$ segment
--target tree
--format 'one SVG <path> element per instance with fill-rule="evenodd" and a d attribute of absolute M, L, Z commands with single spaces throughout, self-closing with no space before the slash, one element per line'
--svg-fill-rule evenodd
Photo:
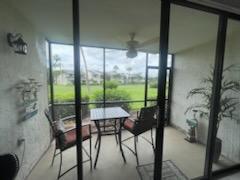
<path fill-rule="evenodd" d="M 142 77 L 141 73 L 135 73 L 137 74 L 133 74 L 132 77 L 132 81 L 135 83 L 141 83 L 143 81 L 143 77 Z"/>
<path fill-rule="evenodd" d="M 89 73 L 87 65 L 87 63 L 84 52 L 82 47 L 80 47 L 80 49 L 83 60 L 86 73 L 86 83 L 89 93 L 91 92 L 89 81 Z"/>
<path fill-rule="evenodd" d="M 53 76 L 55 77 L 54 80 L 56 84 L 57 82 L 57 81 L 60 75 L 61 77 L 62 73 L 62 66 L 61 59 L 59 55 L 55 54 L 54 56 L 53 54 L 53 65 L 52 63 L 53 69 Z"/>
<path fill-rule="evenodd" d="M 121 75 L 122 74 L 118 73 L 119 68 L 116 64 L 113 68 L 112 79 L 120 81 L 121 79 Z"/>
<path fill-rule="evenodd" d="M 130 79 L 131 78 L 131 74 L 132 68 L 131 67 L 127 67 L 126 69 L 128 73 L 128 84 Z"/>
<path fill-rule="evenodd" d="M 118 73 L 119 67 L 116 65 L 113 67 L 114 73 Z"/>

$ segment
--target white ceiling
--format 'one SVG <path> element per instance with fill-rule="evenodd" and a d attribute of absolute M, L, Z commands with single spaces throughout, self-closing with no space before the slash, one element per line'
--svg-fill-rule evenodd
<path fill-rule="evenodd" d="M 140 43 L 142 42 L 159 36 L 160 18 L 160 0 L 80 0 L 80 20 L 81 44 L 95 46 L 117 48 L 127 48 L 125 43 L 129 38 L 129 32 L 136 32 L 136 38 Z M 72 43 L 72 8 L 70 0 L 21 0 L 21 4 L 18 0 L 7 0 L 21 13 L 41 32 L 51 41 L 66 43 Z M 218 16 L 199 11 L 174 5 L 171 6 L 170 37 L 169 49 L 172 54 L 212 40 L 216 39 Z M 144 51 L 157 52 L 158 50 L 158 43 L 145 48 Z"/>

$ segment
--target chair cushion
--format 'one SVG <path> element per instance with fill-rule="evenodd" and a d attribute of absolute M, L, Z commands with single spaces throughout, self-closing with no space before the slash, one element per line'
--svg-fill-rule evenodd
<path fill-rule="evenodd" d="M 134 131 L 135 121 L 129 118 L 125 120 L 124 123 L 124 128 L 132 132 Z"/>
<path fill-rule="evenodd" d="M 73 130 L 69 130 L 68 132 L 65 133 L 66 142 L 65 140 L 64 148 L 68 148 L 74 146 L 76 143 L 76 129 L 71 129 Z"/>
<path fill-rule="evenodd" d="M 65 131 L 64 137 L 65 137 L 64 141 L 62 137 L 62 140 L 60 135 L 59 139 L 61 142 L 58 144 L 60 145 L 59 148 L 63 150 L 71 147 L 75 145 L 76 143 L 76 129 L 74 129 L 76 128 L 72 129 L 66 132 Z M 89 126 L 82 126 L 82 141 L 84 141 L 90 138 L 91 138 L 90 132 L 89 130 Z"/>

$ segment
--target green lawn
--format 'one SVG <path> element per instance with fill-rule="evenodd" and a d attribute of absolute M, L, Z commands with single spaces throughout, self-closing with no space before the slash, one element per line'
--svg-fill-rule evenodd
<path fill-rule="evenodd" d="M 74 86 L 70 85 L 54 85 L 54 92 L 55 100 L 58 101 L 64 102 L 65 101 L 73 100 L 74 98 Z M 144 100 L 144 85 L 142 84 L 138 84 L 134 85 L 122 85 L 118 86 L 119 91 L 120 90 L 123 90 L 129 93 L 131 98 L 131 100 Z M 102 87 L 103 86 L 90 86 L 90 92 L 85 85 L 83 86 L 82 87 L 82 97 L 86 96 L 87 95 L 89 96 L 91 101 L 94 101 L 93 96 L 95 91 L 99 91 L 103 90 Z M 156 97 L 157 91 L 157 89 L 155 88 L 148 88 L 148 97 Z"/>
<path fill-rule="evenodd" d="M 72 85 L 54 85 L 54 93 L 55 101 L 59 102 L 70 101 L 74 99 L 74 86 Z M 117 88 L 117 89 L 126 91 L 127 92 L 128 92 L 131 98 L 131 100 L 144 100 L 144 84 L 135 84 L 133 85 L 119 85 Z M 83 86 L 82 87 L 82 97 L 87 96 L 85 95 L 89 96 L 90 100 L 90 101 L 94 101 L 94 92 L 103 90 L 102 87 L 103 86 L 90 86 L 90 92 L 85 85 Z M 157 89 L 155 88 L 148 88 L 148 97 L 156 97 L 157 93 Z M 132 103 L 131 107 L 134 109 L 141 108 L 139 107 L 143 106 L 143 103 Z"/>

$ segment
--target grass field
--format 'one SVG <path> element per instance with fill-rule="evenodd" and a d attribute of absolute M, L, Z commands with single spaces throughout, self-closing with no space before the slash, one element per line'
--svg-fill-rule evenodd
<path fill-rule="evenodd" d="M 74 99 L 74 86 L 70 85 L 54 85 L 54 92 L 55 100 L 59 102 L 62 102 L 72 100 Z M 144 100 L 144 84 L 135 84 L 133 85 L 122 85 L 118 86 L 119 91 L 120 90 L 123 90 L 129 93 L 131 98 L 131 100 Z M 85 85 L 83 86 L 82 87 L 82 97 L 87 96 L 85 95 L 89 96 L 90 100 L 90 101 L 94 101 L 94 96 L 93 98 L 94 92 L 103 90 L 102 86 L 90 86 L 90 92 Z M 157 89 L 155 88 L 148 88 L 148 97 L 156 97 L 157 91 Z"/>
<path fill-rule="evenodd" d="M 59 102 L 72 101 L 74 100 L 74 86 L 72 85 L 54 85 L 54 93 L 55 101 Z M 136 84 L 132 85 L 119 85 L 117 89 L 126 91 L 127 92 L 128 92 L 131 98 L 131 100 L 144 100 L 144 84 Z M 90 101 L 94 101 L 94 92 L 103 90 L 102 86 L 90 86 L 90 92 L 85 85 L 83 86 L 82 87 L 82 97 L 86 96 L 87 95 L 90 99 Z M 148 88 L 148 97 L 156 97 L 157 93 L 157 89 L 155 88 Z M 136 109 L 144 105 L 142 104 L 144 103 L 132 103 L 131 107 L 133 108 L 131 109 Z"/>

